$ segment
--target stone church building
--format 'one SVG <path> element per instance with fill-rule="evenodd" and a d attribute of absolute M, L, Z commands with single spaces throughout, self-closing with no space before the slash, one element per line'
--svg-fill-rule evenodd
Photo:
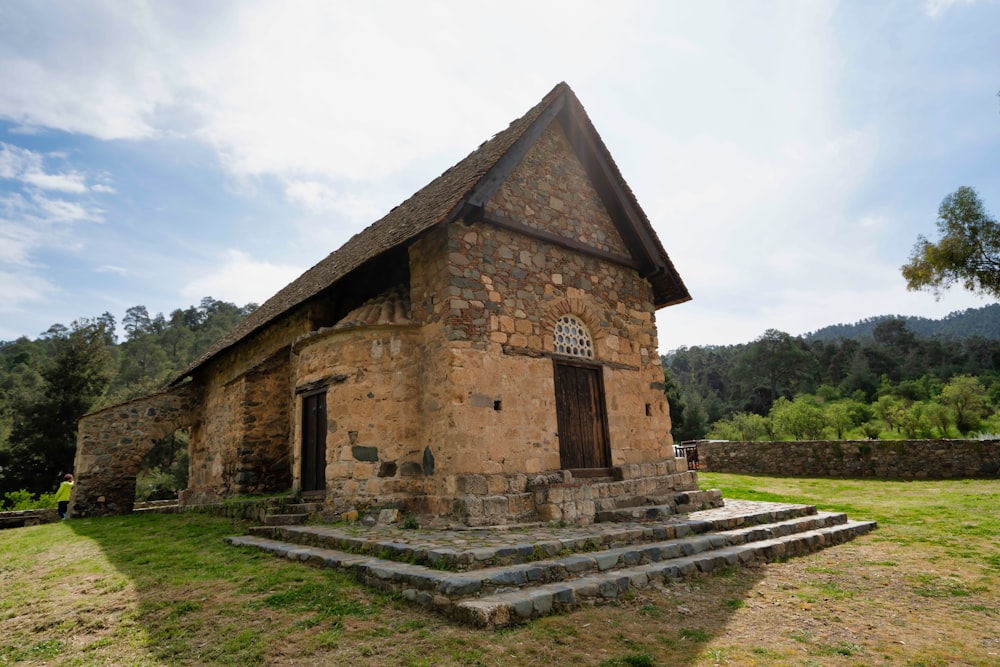
<path fill-rule="evenodd" d="M 165 391 L 85 416 L 80 422 L 73 512 L 85 514 L 131 512 L 138 468 L 155 440 L 184 427 L 190 432 L 190 479 L 181 504 L 211 503 L 234 494 L 296 493 L 323 501 L 330 512 L 391 508 L 454 523 L 489 525 L 533 520 L 590 522 L 610 509 L 648 504 L 651 497 L 693 508 L 698 497 L 696 476 L 674 453 L 653 315 L 657 309 L 690 300 L 689 293 L 578 99 L 566 84 L 559 84 L 527 113 L 276 294 L 172 381 Z"/>

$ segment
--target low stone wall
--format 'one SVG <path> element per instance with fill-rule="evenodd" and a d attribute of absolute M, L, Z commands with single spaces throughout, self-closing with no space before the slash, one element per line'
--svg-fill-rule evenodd
<path fill-rule="evenodd" d="M 733 441 L 702 441 L 697 443 L 700 467 L 704 471 L 746 474 L 763 474 L 794 477 L 836 477 L 902 479 L 939 479 L 985 477 L 997 477 L 1000 470 L 1000 440 L 865 440 L 853 441 L 737 442 Z"/>
<path fill-rule="evenodd" d="M 56 508 L 46 509 L 7 511 L 0 512 L 0 529 L 31 526 L 59 521 L 59 516 Z"/>

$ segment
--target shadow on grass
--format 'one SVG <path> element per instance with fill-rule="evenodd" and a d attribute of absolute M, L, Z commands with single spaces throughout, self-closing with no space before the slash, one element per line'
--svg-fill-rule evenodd
<path fill-rule="evenodd" d="M 247 549 L 227 546 L 222 537 L 243 531 L 231 521 L 199 515 L 146 515 L 72 520 L 65 523 L 79 536 L 98 543 L 108 561 L 129 580 L 139 599 L 124 640 L 139 644 L 157 662 L 169 664 L 267 664 L 276 660 L 275 654 L 300 660 L 341 660 L 370 658 L 370 664 L 417 665 L 516 665 L 528 662 L 613 666 L 690 664 L 704 656 L 706 643 L 722 632 L 762 574 L 737 567 L 718 575 L 646 588 L 608 605 L 578 609 L 496 632 L 459 627 L 428 611 L 401 602 L 398 598 L 366 589 L 344 573 L 312 568 Z"/>
<path fill-rule="evenodd" d="M 117 639 L 143 646 L 158 662 L 192 664 L 267 664 L 273 643 L 283 641 L 297 629 L 317 632 L 342 625 L 344 617 L 373 617 L 389 599 L 378 593 L 367 594 L 343 573 L 298 566 L 255 551 L 230 547 L 221 538 L 244 531 L 231 521 L 198 514 L 172 515 L 145 514 L 95 519 L 76 519 L 65 522 L 78 536 L 95 541 L 109 562 L 128 579 L 138 599 L 134 611 L 128 614 Z"/>

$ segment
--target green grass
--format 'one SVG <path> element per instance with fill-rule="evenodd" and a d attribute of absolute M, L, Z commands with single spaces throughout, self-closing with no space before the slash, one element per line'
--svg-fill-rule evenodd
<path fill-rule="evenodd" d="M 891 535 L 876 534 L 876 539 L 887 539 L 902 545 L 943 547 L 950 557 L 974 559 L 988 569 L 1000 570 L 1000 556 L 997 549 L 985 549 L 978 546 L 982 541 L 999 547 L 1000 525 L 1000 482 L 995 480 L 915 481 L 759 477 L 713 473 L 699 473 L 702 488 L 720 488 L 725 498 L 814 504 L 821 510 L 845 512 L 854 519 L 872 519 L 881 524 L 891 524 L 895 529 Z M 767 491 L 757 490 L 766 485 Z"/>
<path fill-rule="evenodd" d="M 385 665 L 637 665 L 794 664 L 997 665 L 994 627 L 1000 618 L 1000 487 L 995 479 L 928 482 L 797 479 L 701 474 L 701 488 L 722 488 L 725 497 L 812 503 L 825 510 L 847 511 L 852 518 L 879 520 L 879 530 L 861 539 L 801 559 L 647 588 L 615 604 L 539 619 L 527 625 L 493 632 L 462 628 L 394 596 L 365 589 L 344 572 L 309 567 L 224 543 L 221 537 L 244 531 L 241 523 L 200 515 L 142 515 L 64 522 L 0 532 L 0 665 L 193 665 L 346 664 Z"/>

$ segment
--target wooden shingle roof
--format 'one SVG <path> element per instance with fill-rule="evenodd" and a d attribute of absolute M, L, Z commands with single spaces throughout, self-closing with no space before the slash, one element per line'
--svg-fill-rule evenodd
<path fill-rule="evenodd" d="M 550 123 L 558 118 L 569 136 L 580 159 L 587 167 L 633 255 L 640 257 L 644 275 L 653 285 L 655 305 L 661 307 L 689 300 L 690 296 L 656 235 L 576 96 L 566 83 L 560 83 L 529 111 L 383 217 L 354 236 L 268 300 L 176 377 L 171 384 L 178 383 L 214 357 L 328 288 L 368 261 L 391 249 L 407 243 L 434 226 L 472 215 L 482 207 Z"/>

